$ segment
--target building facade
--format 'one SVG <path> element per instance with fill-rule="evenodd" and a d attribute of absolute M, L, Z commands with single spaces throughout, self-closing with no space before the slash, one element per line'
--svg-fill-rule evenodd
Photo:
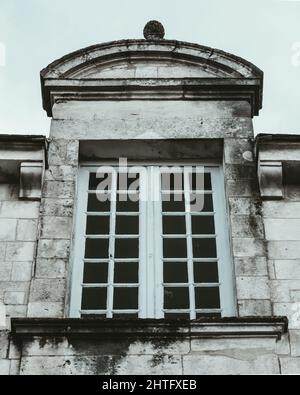
<path fill-rule="evenodd" d="M 123 40 L 92 46 L 68 55 L 54 62 L 41 72 L 43 106 L 51 120 L 50 136 L 0 136 L 0 299 L 1 303 L 0 372 L 4 374 L 273 374 L 300 373 L 300 187 L 299 183 L 300 137 L 295 135 L 254 135 L 252 121 L 262 107 L 263 73 L 252 64 L 238 57 L 219 50 L 164 38 L 164 28 L 153 20 L 145 26 L 144 40 Z"/>

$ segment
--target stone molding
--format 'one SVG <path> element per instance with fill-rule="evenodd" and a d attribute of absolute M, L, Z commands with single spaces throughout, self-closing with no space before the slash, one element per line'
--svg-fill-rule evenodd
<path fill-rule="evenodd" d="M 268 161 L 260 160 L 258 164 L 258 176 L 261 198 L 270 198 L 279 199 L 283 198 L 284 193 L 283 192 L 283 179 L 282 162 L 278 161 Z"/>
<path fill-rule="evenodd" d="M 261 318 L 253 317 L 245 317 L 243 318 L 222 318 L 200 319 L 192 321 L 188 320 L 175 320 L 133 319 L 129 320 L 123 319 L 90 319 L 84 318 L 80 319 L 60 318 L 42 319 L 44 318 L 12 318 L 11 323 L 12 335 L 17 338 L 48 337 L 104 338 L 157 338 L 161 339 L 178 338 L 243 338 L 270 337 L 280 339 L 283 334 L 287 332 L 288 326 L 288 322 L 286 317 L 265 317 Z"/>

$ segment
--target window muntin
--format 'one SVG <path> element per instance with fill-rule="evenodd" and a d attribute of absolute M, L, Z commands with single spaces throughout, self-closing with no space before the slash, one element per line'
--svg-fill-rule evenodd
<path fill-rule="evenodd" d="M 232 277 L 226 221 L 221 169 L 217 166 L 206 166 L 201 188 L 197 187 L 197 176 L 191 168 L 182 166 L 179 173 L 168 179 L 162 166 L 143 166 L 144 171 L 133 176 L 128 174 L 126 189 L 120 189 L 120 179 L 126 177 L 116 166 L 113 172 L 104 174 L 102 178 L 97 178 L 96 174 L 97 168 L 85 167 L 80 170 L 75 260 L 71 301 L 71 316 L 85 316 L 141 318 L 188 318 L 192 319 L 208 316 L 229 316 L 234 314 Z M 198 207 L 192 203 L 199 197 L 203 197 L 203 206 Z M 132 199 L 127 199 L 129 193 Z M 99 182 L 103 187 L 99 189 Z"/>

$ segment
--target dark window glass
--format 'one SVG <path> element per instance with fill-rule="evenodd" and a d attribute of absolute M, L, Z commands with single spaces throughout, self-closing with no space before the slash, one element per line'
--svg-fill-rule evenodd
<path fill-rule="evenodd" d="M 211 184 L 211 177 L 210 173 L 204 173 L 204 180 L 201 179 L 202 176 L 203 178 L 203 173 L 190 173 L 189 175 L 190 189 L 193 190 L 201 190 L 204 186 L 204 190 L 210 190 L 212 189 Z"/>
<path fill-rule="evenodd" d="M 220 306 L 219 287 L 195 287 L 195 303 L 196 309 L 216 309 L 220 308 Z"/>
<path fill-rule="evenodd" d="M 85 258 L 87 259 L 108 258 L 108 254 L 109 240 L 107 239 L 86 239 Z"/>
<path fill-rule="evenodd" d="M 131 235 L 140 233 L 139 232 L 139 217 L 137 216 L 130 216 L 120 215 L 116 217 L 116 234 L 120 235 L 125 234 Z"/>
<path fill-rule="evenodd" d="M 139 210 L 139 195 L 136 193 L 132 193 L 128 194 L 124 193 L 118 193 L 117 196 L 116 211 L 119 212 L 138 212 Z"/>
<path fill-rule="evenodd" d="M 185 205 L 184 194 L 179 194 L 169 193 L 171 194 L 165 193 L 167 194 L 162 194 L 162 210 L 165 212 L 184 212 L 185 210 Z"/>
<path fill-rule="evenodd" d="M 216 256 L 216 243 L 215 239 L 197 238 L 193 238 L 193 254 L 194 258 L 215 258 Z"/>
<path fill-rule="evenodd" d="M 164 318 L 167 319 L 190 319 L 190 314 L 188 313 L 181 313 L 177 312 L 179 313 L 165 313 Z"/>
<path fill-rule="evenodd" d="M 194 262 L 194 282 L 197 283 L 212 283 L 217 282 L 219 281 L 218 276 L 218 267 L 217 262 Z"/>
<path fill-rule="evenodd" d="M 186 283 L 188 282 L 188 278 L 187 263 L 185 262 L 164 262 L 164 282 L 167 283 Z"/>
<path fill-rule="evenodd" d="M 108 263 L 102 263 L 87 262 L 84 266 L 84 273 L 83 282 L 86 283 L 107 283 L 108 279 Z"/>
<path fill-rule="evenodd" d="M 138 307 L 138 289 L 137 287 L 133 288 L 123 288 L 118 287 L 114 288 L 114 299 L 113 306 L 114 304 L 114 309 L 118 310 L 125 309 L 137 309 Z"/>
<path fill-rule="evenodd" d="M 88 196 L 88 209 L 87 207 L 88 212 L 110 212 L 110 196 L 107 194 L 94 193 L 90 193 Z"/>
<path fill-rule="evenodd" d="M 185 234 L 186 232 L 185 216 L 184 215 L 182 216 L 163 216 L 163 233 L 166 234 Z"/>
<path fill-rule="evenodd" d="M 126 263 L 120 262 L 115 262 L 115 266 L 114 283 L 138 283 L 138 263 L 136 262 L 124 262 Z"/>
<path fill-rule="evenodd" d="M 161 189 L 166 191 L 167 190 L 184 190 L 184 180 L 183 173 L 163 173 L 161 176 Z"/>
<path fill-rule="evenodd" d="M 221 318 L 221 313 L 196 313 L 196 319 L 207 318 Z"/>
<path fill-rule="evenodd" d="M 86 314 L 82 313 L 81 316 L 81 318 L 92 318 L 105 319 L 106 317 L 106 313 L 102 314 Z"/>
<path fill-rule="evenodd" d="M 184 309 L 189 308 L 189 289 L 186 287 L 165 287 L 164 290 L 164 308 L 167 309 Z"/>
<path fill-rule="evenodd" d="M 139 256 L 139 239 L 135 238 L 137 239 L 116 239 L 115 242 L 115 258 L 138 258 Z"/>
<path fill-rule="evenodd" d="M 183 258 L 187 257 L 186 239 L 185 238 L 177 239 L 165 238 L 163 241 L 163 256 L 166 258 Z"/>
<path fill-rule="evenodd" d="M 114 313 L 113 316 L 113 318 L 120 319 L 134 319 L 138 318 L 138 313 L 127 313 L 129 314 L 124 313 L 120 314 L 122 313 L 117 314 L 119 313 Z"/>
<path fill-rule="evenodd" d="M 90 174 L 89 185 L 89 190 L 106 190 L 111 189 L 111 185 L 112 173 L 101 173 L 103 174 L 98 173 L 98 178 L 96 173 L 92 173 Z"/>
<path fill-rule="evenodd" d="M 192 217 L 192 233 L 195 234 L 215 234 L 214 216 L 205 216 L 195 215 L 193 216 Z"/>
<path fill-rule="evenodd" d="M 85 310 L 104 310 L 106 309 L 107 289 L 106 287 L 102 287 L 100 288 L 83 288 L 82 295 L 82 309 Z"/>
<path fill-rule="evenodd" d="M 87 216 L 86 233 L 88 235 L 109 235 L 110 218 L 109 216 Z"/>
<path fill-rule="evenodd" d="M 213 212 L 213 203 L 212 194 L 191 194 L 191 202 L 190 200 L 191 206 L 191 211 L 194 212 Z"/>

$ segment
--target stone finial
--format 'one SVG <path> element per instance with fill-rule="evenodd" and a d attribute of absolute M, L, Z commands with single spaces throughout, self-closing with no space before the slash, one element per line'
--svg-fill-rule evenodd
<path fill-rule="evenodd" d="M 146 40 L 160 40 L 164 39 L 165 33 L 164 27 L 163 26 L 159 21 L 151 20 L 145 25 L 143 33 Z"/>

